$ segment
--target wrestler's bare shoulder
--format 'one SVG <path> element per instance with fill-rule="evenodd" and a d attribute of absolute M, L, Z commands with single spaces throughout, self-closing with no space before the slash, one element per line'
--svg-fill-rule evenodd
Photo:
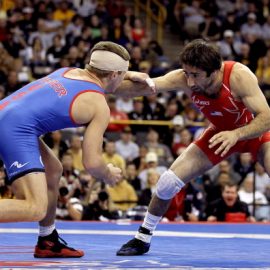
<path fill-rule="evenodd" d="M 242 96 L 246 91 L 247 90 L 253 88 L 253 89 L 258 87 L 258 83 L 257 79 L 255 75 L 248 67 L 243 64 L 237 62 L 234 66 L 230 77 L 230 86 L 233 93 L 237 96 Z"/>
<path fill-rule="evenodd" d="M 95 92 L 92 92 L 88 91 L 90 92 L 85 92 L 78 96 L 73 103 L 72 110 L 71 112 L 74 119 L 76 123 L 80 124 L 84 124 L 90 122 L 93 117 L 99 112 L 101 112 L 104 116 L 106 119 L 106 115 L 109 115 L 109 108 L 107 104 L 105 96 L 99 93 Z"/>
<path fill-rule="evenodd" d="M 231 75 L 233 79 L 239 79 L 243 77 L 247 79 L 250 77 L 252 77 L 253 80 L 255 76 L 253 72 L 245 65 L 241 63 L 237 62 L 233 67 Z"/>

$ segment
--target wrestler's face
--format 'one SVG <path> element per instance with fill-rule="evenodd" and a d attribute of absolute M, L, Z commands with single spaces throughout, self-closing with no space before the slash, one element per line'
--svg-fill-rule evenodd
<path fill-rule="evenodd" d="M 189 66 L 190 65 L 183 65 L 183 71 L 184 71 L 187 82 L 188 87 L 192 90 L 190 91 L 196 92 L 200 94 L 206 94 L 208 93 L 207 89 L 211 86 L 214 80 L 213 79 L 213 73 L 209 75 L 208 77 L 206 72 L 198 68 Z"/>
<path fill-rule="evenodd" d="M 115 90 L 119 87 L 123 80 L 125 76 L 126 72 L 113 72 L 113 74 L 110 79 L 108 85 L 108 89 L 109 89 L 111 93 L 115 92 Z"/>

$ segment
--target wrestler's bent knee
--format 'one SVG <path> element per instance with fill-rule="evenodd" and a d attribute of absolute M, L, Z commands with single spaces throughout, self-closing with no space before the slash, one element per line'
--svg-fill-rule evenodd
<path fill-rule="evenodd" d="M 163 200 L 168 200 L 174 197 L 181 189 L 185 184 L 181 179 L 179 179 L 172 170 L 168 170 L 161 175 L 157 184 L 156 193 L 157 197 Z"/>

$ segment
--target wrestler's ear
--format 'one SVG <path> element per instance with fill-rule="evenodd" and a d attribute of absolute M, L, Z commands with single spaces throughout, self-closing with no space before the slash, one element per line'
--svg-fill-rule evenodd
<path fill-rule="evenodd" d="M 118 76 L 118 72 L 112 71 L 109 75 L 109 79 L 114 79 Z"/>
<path fill-rule="evenodd" d="M 211 77 L 212 78 L 217 76 L 217 74 L 218 70 L 213 71 L 212 73 L 210 73 L 209 77 Z"/>

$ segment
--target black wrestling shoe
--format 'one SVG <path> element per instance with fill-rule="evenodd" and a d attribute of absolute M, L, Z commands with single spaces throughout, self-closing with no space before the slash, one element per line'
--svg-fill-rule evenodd
<path fill-rule="evenodd" d="M 150 243 L 147 243 L 140 240 L 136 238 L 134 238 L 128 242 L 121 247 L 117 252 L 116 255 L 119 256 L 130 256 L 141 255 L 149 251 L 150 245 Z"/>

